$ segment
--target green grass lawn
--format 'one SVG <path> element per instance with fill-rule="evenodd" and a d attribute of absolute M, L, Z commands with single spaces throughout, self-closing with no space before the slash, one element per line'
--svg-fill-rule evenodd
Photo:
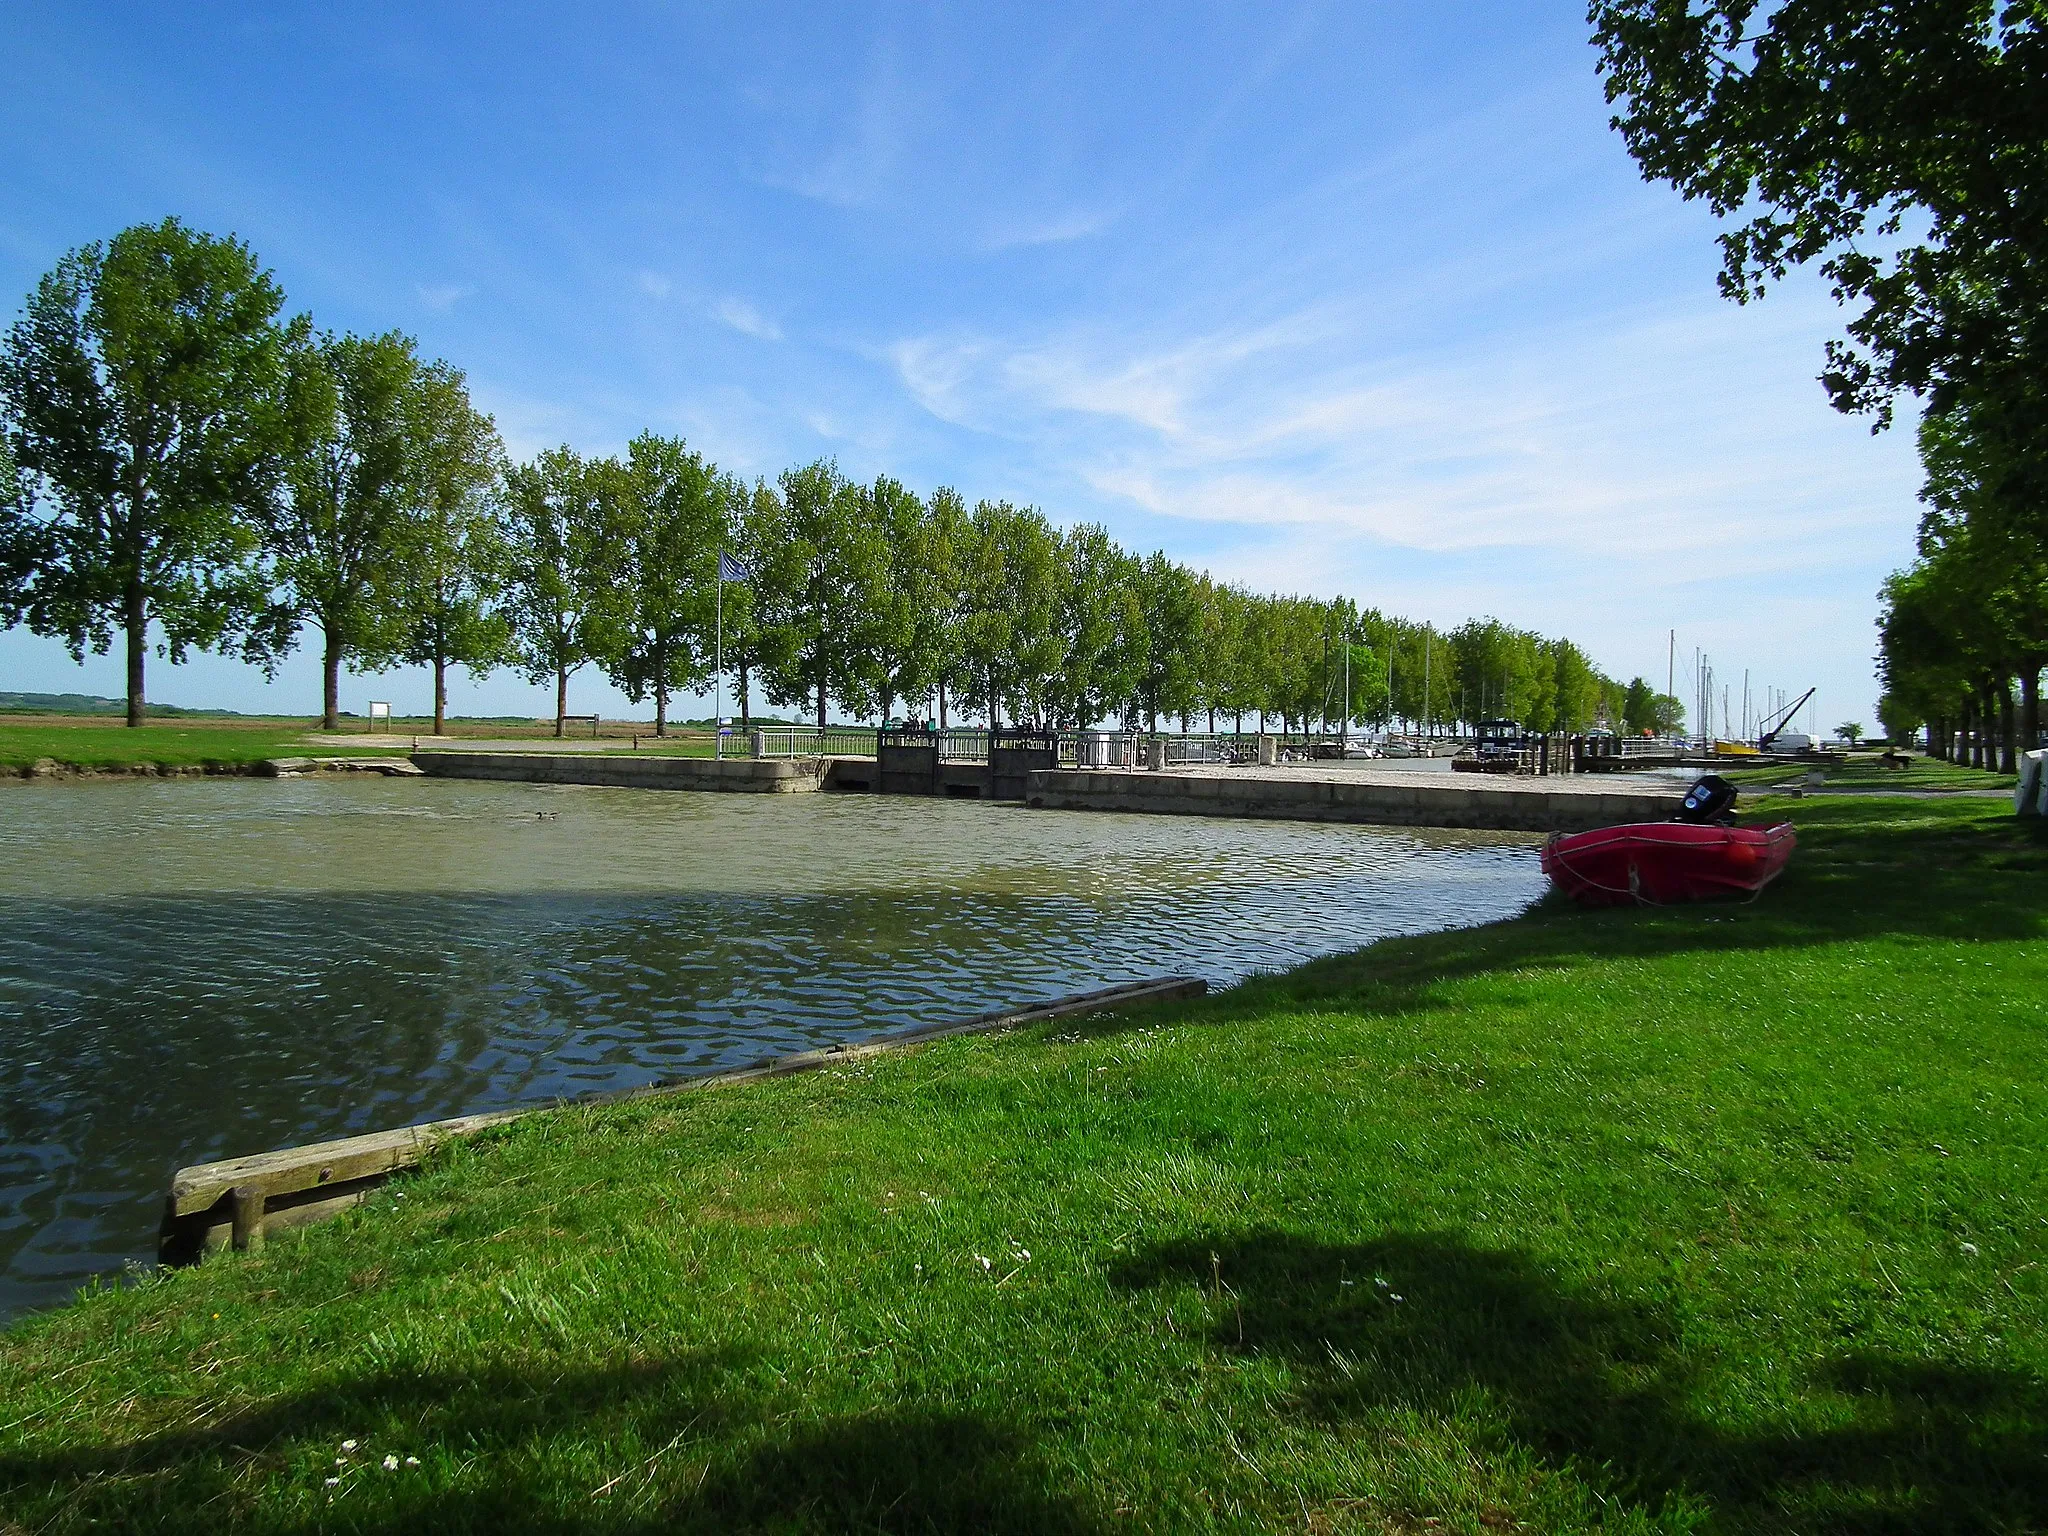
<path fill-rule="evenodd" d="M 1790 802 L 1803 842 L 1789 874 L 1754 905 L 1584 912 L 1550 903 L 1514 923 L 1382 944 L 1190 1004 L 1005 1036 L 956 1040 L 811 1076 L 538 1118 L 448 1154 L 343 1221 L 22 1322 L 0 1338 L 0 1530 L 474 1531 L 1287 1529 L 1313 1531 L 2038 1531 L 2048 1524 L 2048 943 L 2048 837 L 1985 801 L 1841 800 Z"/>
<path fill-rule="evenodd" d="M 283 756 L 355 755 L 410 750 L 411 736 L 393 736 L 390 748 L 318 743 L 317 720 L 273 720 L 212 723 L 203 721 L 152 722 L 131 730 L 117 717 L 79 716 L 66 719 L 0 720 L 0 766 L 18 768 L 46 758 L 68 766 L 103 768 L 136 765 L 195 766 L 211 762 L 235 764 Z"/>
<path fill-rule="evenodd" d="M 2009 789 L 2015 784 L 2015 776 L 1985 771 L 1914 753 L 1910 764 L 1904 769 L 1887 768 L 1874 757 L 1854 757 L 1839 765 L 1825 769 L 1826 785 L 1832 788 L 1911 790 Z M 1723 772 L 1726 778 L 1753 791 L 1771 786 L 1803 783 L 1809 764 L 1793 763 Z"/>
<path fill-rule="evenodd" d="M 552 726 L 506 721 L 455 720 L 442 738 L 431 736 L 431 719 L 396 718 L 390 730 L 370 733 L 364 721 L 345 721 L 340 741 L 323 739 L 317 718 L 207 721 L 186 719 L 149 723 L 131 731 L 118 716 L 81 715 L 0 718 L 0 770 L 19 769 L 44 758 L 73 767 L 116 768 L 137 765 L 195 766 L 210 763 L 237 764 L 288 756 L 356 756 L 411 752 L 415 738 L 424 746 L 460 747 L 466 739 L 553 741 Z M 686 756 L 712 756 L 711 736 L 701 731 L 658 740 L 644 727 L 639 750 Z M 606 722 L 604 737 L 614 741 L 634 734 L 631 724 Z M 728 740 L 728 754 L 745 756 L 745 743 Z M 590 738 L 572 729 L 569 744 Z"/>

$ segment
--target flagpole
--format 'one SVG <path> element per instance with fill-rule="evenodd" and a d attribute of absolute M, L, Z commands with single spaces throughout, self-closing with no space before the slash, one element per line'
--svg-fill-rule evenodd
<path fill-rule="evenodd" d="M 713 728 L 714 732 L 714 760 L 722 760 L 722 601 L 724 554 L 721 548 L 715 575 L 716 584 L 715 589 L 715 671 Z"/>

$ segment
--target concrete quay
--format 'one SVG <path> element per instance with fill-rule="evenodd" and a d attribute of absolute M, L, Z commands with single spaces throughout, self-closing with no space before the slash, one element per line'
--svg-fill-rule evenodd
<path fill-rule="evenodd" d="M 1622 823 L 1670 819 L 1683 796 L 1683 783 L 1640 776 L 1556 777 L 1529 779 L 1452 775 L 1445 764 L 1377 764 L 1347 767 L 1206 767 L 1159 771 L 1142 769 L 1038 770 L 1024 776 L 1022 797 L 1031 808 L 1304 820 L 1529 832 L 1572 831 Z M 884 777 L 875 758 L 713 759 L 648 754 L 437 750 L 420 752 L 411 759 L 426 775 L 502 781 L 695 791 L 769 793 L 884 792 Z M 938 779 L 917 792 L 957 797 L 987 798 L 987 770 L 980 764 L 946 763 Z"/>
<path fill-rule="evenodd" d="M 1375 774 L 1344 769 L 1282 768 L 1233 768 L 1208 770 L 1156 771 L 1122 769 L 1040 772 L 1032 774 L 1027 803 L 1033 808 L 1306 820 L 1525 832 L 1576 831 L 1632 822 L 1669 820 L 1678 810 L 1686 786 L 1639 779 L 1624 785 L 1607 775 L 1591 782 L 1569 776 L 1527 779 L 1405 772 Z"/>
<path fill-rule="evenodd" d="M 503 781 L 720 792 L 792 793 L 818 790 L 831 762 L 824 759 L 716 759 L 629 752 L 574 753 L 563 751 L 473 751 L 421 750 L 410 759 L 427 776 Z"/>

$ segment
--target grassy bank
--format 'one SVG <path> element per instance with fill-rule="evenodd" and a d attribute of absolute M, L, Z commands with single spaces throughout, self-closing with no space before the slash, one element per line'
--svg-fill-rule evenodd
<path fill-rule="evenodd" d="M 2015 776 L 1954 764 L 1939 758 L 1914 754 L 1906 768 L 1888 768 L 1875 755 L 1859 755 L 1824 770 L 1825 785 L 1835 789 L 1906 790 L 1935 791 L 2009 789 L 2015 784 Z M 1803 763 L 1780 763 L 1758 768 L 1723 770 L 1724 776 L 1753 793 L 1770 787 L 1803 784 L 1810 766 Z"/>
<path fill-rule="evenodd" d="M 1586 913 L 1551 905 L 1508 925 L 1383 944 L 1191 1005 L 1007 1037 L 953 1041 L 844 1070 L 630 1107 L 556 1113 L 459 1149 L 344 1222 L 21 1323 L 0 1339 L 0 1528 L 290 1531 L 1253 1528 L 1380 1531 L 2033 1530 L 2047 1522 L 2048 1089 L 2043 1080 L 2048 840 L 1985 801 L 1800 801 L 1801 855 L 1757 905 Z"/>
<path fill-rule="evenodd" d="M 451 748 L 473 740 L 529 740 L 554 746 L 553 725 L 515 721 L 456 720 L 440 738 L 431 734 L 431 719 L 396 719 L 388 731 L 369 732 L 365 722 L 349 721 L 332 737 L 322 735 L 317 719 L 182 719 L 129 729 L 121 719 L 101 715 L 25 716 L 0 716 L 0 772 L 20 769 L 44 759 L 68 768 L 115 769 L 141 765 L 178 767 L 248 763 L 290 756 L 358 756 L 410 752 L 414 742 Z M 640 750 L 687 756 L 712 756 L 712 739 L 707 731 L 686 732 L 657 741 L 649 726 L 606 721 L 601 736 L 610 743 L 639 736 Z M 570 735 L 567 745 L 590 740 L 586 729 Z M 745 745 L 728 742 L 727 752 L 745 754 Z"/>
<path fill-rule="evenodd" d="M 129 730 L 122 721 L 92 716 L 0 720 L 0 769 L 17 769 L 45 759 L 71 768 L 108 769 L 140 765 L 180 767 L 247 763 L 279 757 L 318 755 L 367 755 L 381 750 L 402 751 L 410 748 L 410 737 L 394 738 L 389 748 L 322 743 L 318 739 L 317 720 L 201 721 L 187 719 L 174 723 L 151 723 Z"/>

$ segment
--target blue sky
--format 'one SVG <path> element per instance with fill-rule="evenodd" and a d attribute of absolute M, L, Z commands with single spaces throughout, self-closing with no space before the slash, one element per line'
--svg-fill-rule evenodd
<path fill-rule="evenodd" d="M 1448 626 L 1482 613 L 1580 640 L 1611 673 L 1664 679 L 1667 633 L 1713 654 L 1723 680 L 1819 690 L 1823 723 L 1872 717 L 1875 587 L 1911 554 L 1917 478 L 1909 427 L 1880 436 L 1830 410 L 1815 377 L 1841 312 L 1805 277 L 1745 309 L 1718 298 L 1710 217 L 1639 178 L 1610 128 L 1580 5 L 1353 3 L 1291 6 L 274 7 L 10 6 L 0 17 L 11 87 L 0 99 L 0 297 L 10 308 L 66 249 L 165 213 L 250 241 L 299 309 L 334 330 L 403 329 L 463 369 L 517 456 L 562 442 L 604 453 L 651 426 L 750 476 L 830 454 L 851 474 L 1039 504 L 1057 521 L 1103 520 L 1122 541 L 1271 589 L 1338 594 Z M 153 698 L 250 710 L 317 710 L 317 666 L 302 653 L 276 681 L 214 657 L 153 672 Z M 120 692 L 115 657 L 73 665 L 58 644 L 0 634 L 0 688 Z M 505 673 L 455 686 L 457 711 L 544 712 L 549 698 Z M 424 709 L 426 677 L 403 672 L 344 684 L 345 706 L 373 696 Z M 586 672 L 571 705 L 624 713 L 624 700 Z"/>

